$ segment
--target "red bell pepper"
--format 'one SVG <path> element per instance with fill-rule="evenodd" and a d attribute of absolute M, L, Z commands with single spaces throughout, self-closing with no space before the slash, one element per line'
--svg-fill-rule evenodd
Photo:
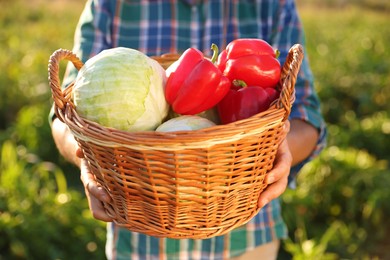
<path fill-rule="evenodd" d="M 232 81 L 237 80 L 244 81 L 249 86 L 260 86 L 264 88 L 275 87 L 280 79 L 281 69 L 280 63 L 277 59 L 279 52 L 274 50 L 266 41 L 259 39 L 249 39 L 238 39 L 231 42 L 227 45 L 226 49 L 219 54 L 217 65 L 222 72 Z"/>
<path fill-rule="evenodd" d="M 258 86 L 246 86 L 243 82 L 239 82 L 241 86 L 236 85 L 232 87 L 223 99 L 218 103 L 217 108 L 220 119 L 222 124 L 226 124 L 243 119 L 248 118 L 256 114 L 264 111 L 268 109 L 271 103 L 278 97 L 279 93 L 276 89 L 272 88 L 265 88 Z"/>
<path fill-rule="evenodd" d="M 170 73 L 165 88 L 165 95 L 167 102 L 171 105 L 174 112 L 184 115 L 194 115 L 214 107 L 226 94 L 229 90 L 231 84 L 228 78 L 224 76 L 214 63 L 218 56 L 218 49 L 216 45 L 211 45 L 214 52 L 212 59 L 210 60 L 204 57 L 201 51 L 194 48 L 187 49 L 180 57 L 175 65 L 174 69 Z"/>

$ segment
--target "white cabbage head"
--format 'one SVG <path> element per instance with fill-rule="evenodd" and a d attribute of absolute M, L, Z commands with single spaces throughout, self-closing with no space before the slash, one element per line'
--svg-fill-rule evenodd
<path fill-rule="evenodd" d="M 162 132 L 187 131 L 196 130 L 214 126 L 216 125 L 215 123 L 208 119 L 197 115 L 183 115 L 170 119 L 159 126 L 155 131 Z"/>
<path fill-rule="evenodd" d="M 82 117 L 100 124 L 104 126 L 131 132 L 155 130 L 163 121 L 167 115 L 169 110 L 169 104 L 165 101 L 164 90 L 166 79 L 165 71 L 158 62 L 138 51 L 133 49 L 120 47 L 105 50 L 88 60 L 80 70 L 75 81 L 73 92 L 73 100 L 78 114 Z"/>

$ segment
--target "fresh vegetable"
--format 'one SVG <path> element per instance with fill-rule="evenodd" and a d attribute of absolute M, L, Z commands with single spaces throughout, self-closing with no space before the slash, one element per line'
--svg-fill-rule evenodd
<path fill-rule="evenodd" d="M 280 79 L 281 69 L 280 63 L 277 59 L 279 52 L 274 50 L 266 41 L 259 39 L 252 39 L 246 38 L 244 39 L 237 39 L 229 43 L 224 51 L 222 51 L 219 55 L 217 63 L 218 68 L 229 78 L 231 82 L 237 81 L 237 80 L 245 82 L 246 85 L 251 86 L 259 86 L 265 88 L 275 87 Z"/>
<path fill-rule="evenodd" d="M 211 45 L 214 52 L 211 60 L 207 59 L 200 51 L 194 48 L 189 48 L 182 54 L 177 62 L 172 65 L 175 67 L 168 68 L 169 74 L 165 90 L 165 96 L 167 101 L 175 112 L 182 115 L 194 115 L 214 107 L 226 94 L 230 87 L 230 82 L 228 78 L 222 75 L 222 73 L 214 64 L 218 56 L 218 49 L 216 45 Z"/>
<path fill-rule="evenodd" d="M 213 126 L 215 125 L 215 123 L 208 119 L 197 115 L 183 115 L 170 119 L 159 126 L 155 131 L 162 132 L 184 131 L 196 130 Z"/>
<path fill-rule="evenodd" d="M 217 106 L 219 117 L 222 124 L 226 124 L 243 119 L 248 118 L 256 114 L 264 111 L 268 109 L 271 103 L 278 97 L 278 93 L 276 89 L 272 88 L 263 88 L 259 86 L 250 86 L 243 85 L 237 86 L 231 88 L 225 97 L 221 100 Z M 242 81 L 241 84 L 245 84 Z"/>
<path fill-rule="evenodd" d="M 164 95 L 164 86 L 166 82 L 166 77 L 164 69 L 154 60 L 136 50 L 128 48 L 119 47 L 105 50 L 88 60 L 80 70 L 75 81 L 73 92 L 73 99 L 76 109 L 80 116 L 105 126 L 127 131 L 138 131 L 155 130 L 160 125 L 167 115 L 169 110 L 169 105 L 166 101 Z"/>

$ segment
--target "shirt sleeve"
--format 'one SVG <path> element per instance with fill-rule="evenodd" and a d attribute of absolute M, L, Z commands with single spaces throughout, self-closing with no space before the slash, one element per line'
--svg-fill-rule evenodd
<path fill-rule="evenodd" d="M 114 1 L 98 0 L 88 0 L 82 13 L 75 31 L 73 52 L 84 62 L 99 53 L 105 49 L 112 48 L 112 31 L 113 9 L 116 7 L 112 4 Z M 63 85 L 66 86 L 74 80 L 77 74 L 77 70 L 74 68 L 73 64 L 69 63 L 66 70 Z"/>
<path fill-rule="evenodd" d="M 315 148 L 307 159 L 292 168 L 289 178 L 290 186 L 294 187 L 295 183 L 295 178 L 297 174 L 305 164 L 315 158 L 322 151 L 326 144 L 326 139 L 327 131 L 325 122 L 321 112 L 320 101 L 314 87 L 313 81 L 313 75 L 309 63 L 309 61 L 305 46 L 305 37 L 301 22 L 296 7 L 294 0 L 288 0 L 286 1 L 280 1 L 281 5 L 279 10 L 278 19 L 275 24 L 274 33 L 272 37 L 272 42 L 275 48 L 279 49 L 280 53 L 280 61 L 284 62 L 287 56 L 289 50 L 294 44 L 298 43 L 302 45 L 304 50 L 304 56 L 295 86 L 295 98 L 289 119 L 300 119 L 313 125 L 319 131 L 319 138 Z"/>
<path fill-rule="evenodd" d="M 72 51 L 81 61 L 85 62 L 90 58 L 105 49 L 112 47 L 112 20 L 115 1 L 99 0 L 88 0 L 80 16 L 74 35 L 74 43 Z M 64 88 L 74 81 L 77 75 L 78 71 L 71 62 L 68 62 L 62 83 L 62 87 Z M 51 124 L 55 117 L 53 105 L 49 115 L 49 123 Z"/>

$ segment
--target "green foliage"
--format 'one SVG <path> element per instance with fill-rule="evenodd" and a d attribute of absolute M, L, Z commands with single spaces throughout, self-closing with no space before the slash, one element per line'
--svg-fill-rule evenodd
<path fill-rule="evenodd" d="M 73 36 L 74 29 L 77 23 L 79 14 L 83 5 L 82 1 L 46 1 L 40 0 L 28 1 L 16 0 L 14 1 L 1 1 L 0 24 L 2 31 L 0 35 L 0 46 L 3 51 L 0 54 L 0 66 L 1 70 L 0 77 L 0 124 L 0 130 L 6 128 L 6 126 L 12 122 L 21 107 L 28 105 L 40 103 L 45 104 L 49 107 L 51 94 L 47 82 L 47 73 L 48 59 L 51 53 L 58 48 L 72 48 Z"/>
<path fill-rule="evenodd" d="M 389 74 L 390 60 L 385 58 L 388 54 L 386 46 L 390 39 L 390 28 L 386 25 L 388 21 L 387 13 L 379 13 L 353 8 L 346 8 L 338 10 L 323 10 L 312 14 L 303 8 L 304 25 L 307 30 L 308 50 L 315 75 L 318 89 L 323 102 L 323 109 L 327 122 L 342 125 L 346 123 L 344 118 L 345 112 L 353 111 L 358 119 L 379 111 L 390 111 L 390 105 L 387 101 L 390 97 L 389 91 L 390 79 Z"/>
<path fill-rule="evenodd" d="M 73 45 L 73 34 L 85 2 L 76 0 L 64 0 L 48 1 L 42 0 L 24 1 L 20 0 L 10 1 L 0 0 L 0 5 L 2 9 L 0 13 L 0 26 L 2 30 L 0 37 L 0 48 L 5 51 L 0 51 L 0 144 L 9 139 L 18 144 L 26 146 L 29 152 L 37 154 L 44 160 L 52 161 L 68 173 L 74 172 L 75 168 L 66 163 L 58 154 L 51 136 L 48 121 L 48 116 L 52 102 L 50 88 L 48 84 L 48 58 L 56 49 L 63 48 L 71 49 Z M 76 174 L 65 176 L 73 183 L 79 183 L 79 179 Z M 60 75 L 65 70 L 66 62 L 60 68 Z"/>
<path fill-rule="evenodd" d="M 307 48 L 324 114 L 329 127 L 328 146 L 318 158 L 306 166 L 299 175 L 297 190 L 287 190 L 282 199 L 285 218 L 290 231 L 289 239 L 283 243 L 284 251 L 295 259 L 390 259 L 387 247 L 390 242 L 386 235 L 390 230 L 387 218 L 390 214 L 390 174 L 389 169 L 390 117 L 390 53 L 387 46 L 390 41 L 390 29 L 388 22 L 389 0 L 355 0 L 351 1 L 335 0 L 297 0 L 306 34 Z M 52 139 L 47 118 L 51 104 L 51 95 L 47 79 L 47 68 L 49 56 L 58 48 L 72 49 L 73 33 L 85 1 L 71 0 L 54 0 L 10 1 L 0 0 L 2 11 L 0 15 L 0 48 L 7 51 L 0 52 L 0 156 L 0 259 L 104 259 L 105 230 L 102 223 L 91 218 L 76 169 L 67 163 L 59 156 Z"/>
<path fill-rule="evenodd" d="M 301 225 L 298 226 L 299 228 L 294 236 L 298 243 L 295 243 L 291 238 L 287 238 L 284 242 L 284 247 L 287 252 L 291 253 L 293 260 L 319 259 L 330 260 L 337 259 L 337 254 L 327 252 L 329 242 L 335 237 L 337 231 L 340 227 L 339 222 L 333 222 L 329 228 L 325 232 L 322 236 L 319 241 L 316 241 L 307 237 L 307 233 L 303 221 L 297 218 L 297 222 Z"/>
<path fill-rule="evenodd" d="M 101 223 L 91 218 L 85 196 L 77 190 L 78 185 L 67 188 L 67 184 L 79 183 L 78 172 L 60 158 L 51 137 L 48 117 L 51 101 L 47 77 L 48 58 L 53 51 L 59 48 L 72 48 L 73 32 L 84 3 L 80 1 L 45 1 L 41 0 L 27 1 L 15 0 L 17 1 L 1 1 L 0 24 L 2 31 L 0 35 L 0 48 L 7 51 L 0 52 L 0 86 L 0 167 L 0 259 L 103 259 L 104 253 L 105 230 Z"/>
<path fill-rule="evenodd" d="M 317 7 L 321 7 L 325 6 L 327 7 L 338 8 L 347 6 L 351 6 L 351 5 L 360 7 L 361 8 L 374 10 L 383 12 L 384 11 L 389 11 L 390 9 L 390 2 L 386 0 L 347 0 L 349 1 L 343 0 L 301 0 L 297 2 L 301 5 L 308 5 L 306 4 L 314 5 Z"/>
<path fill-rule="evenodd" d="M 11 259 L 94 259 L 101 258 L 101 250 L 104 246 L 104 227 L 93 220 L 88 208 L 86 201 L 79 192 L 68 190 L 66 180 L 61 170 L 52 163 L 41 161 L 34 154 L 28 154 L 24 147 L 18 147 L 10 141 L 5 141 L 1 147 L 0 162 L 0 258 Z"/>
<path fill-rule="evenodd" d="M 315 77 L 316 88 L 322 101 L 323 112 L 329 128 L 328 146 L 318 158 L 306 166 L 299 175 L 297 190 L 289 190 L 283 195 L 284 215 L 290 230 L 290 239 L 285 242 L 285 249 L 296 259 L 336 259 L 371 259 L 377 257 L 385 259 L 390 257 L 383 246 L 389 243 L 386 235 L 390 229 L 387 218 L 390 214 L 389 198 L 390 172 L 389 168 L 388 147 L 390 140 L 390 105 L 388 101 L 390 97 L 390 54 L 386 48 L 390 33 L 387 13 L 368 10 L 347 5 L 340 9 L 319 9 L 314 12 L 312 6 L 304 6 L 300 9 L 307 37 L 307 50 Z"/>
<path fill-rule="evenodd" d="M 388 145 L 390 142 L 390 115 L 388 111 L 379 111 L 363 117 L 358 118 L 354 112 L 351 110 L 343 114 L 343 121 L 342 125 L 329 124 L 329 130 L 331 138 L 328 145 L 336 145 L 340 147 L 347 147 L 352 146 L 358 149 L 365 150 L 377 158 L 380 159 L 388 160 L 388 153 L 389 149 Z"/>
<path fill-rule="evenodd" d="M 334 222 L 347 228 L 349 232 L 340 233 L 340 228 L 329 243 L 329 248 L 345 258 L 355 255 L 364 255 L 370 242 L 386 238 L 386 232 L 390 227 L 386 220 L 390 213 L 390 206 L 388 202 L 390 198 L 390 191 L 387 187 L 390 183 L 390 171 L 386 160 L 377 160 L 364 151 L 351 148 L 343 149 L 333 146 L 325 150 L 318 159 L 304 169 L 298 177 L 298 189 L 287 191 L 282 198 L 287 208 L 296 210 L 285 210 L 284 217 L 294 230 L 303 230 L 297 223 L 310 223 L 309 237 L 317 236 L 324 233 Z M 375 234 L 369 230 L 376 230 Z M 347 248 L 348 252 L 342 252 Z"/>

